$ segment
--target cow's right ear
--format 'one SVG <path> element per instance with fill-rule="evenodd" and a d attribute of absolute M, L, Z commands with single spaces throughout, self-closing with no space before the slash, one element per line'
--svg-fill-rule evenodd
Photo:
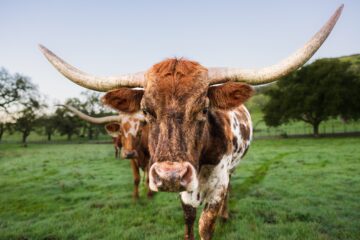
<path fill-rule="evenodd" d="M 104 104 L 109 106 L 116 110 L 129 113 L 133 113 L 136 112 L 140 110 L 140 103 L 143 96 L 144 92 L 143 90 L 127 88 L 121 88 L 106 93 L 102 98 L 102 101 Z"/>
<path fill-rule="evenodd" d="M 239 106 L 249 99 L 254 93 L 254 89 L 249 85 L 242 83 L 228 82 L 217 86 L 211 86 L 208 91 L 208 95 L 210 102 L 210 106 L 213 107 L 226 110 L 229 110 Z"/>
<path fill-rule="evenodd" d="M 116 138 L 117 137 L 121 134 L 121 128 L 119 123 L 109 123 L 105 125 L 105 129 L 108 134 L 112 137 Z"/>

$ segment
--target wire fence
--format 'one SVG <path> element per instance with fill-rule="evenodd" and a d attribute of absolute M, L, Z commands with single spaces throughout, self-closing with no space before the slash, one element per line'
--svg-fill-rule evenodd
<path fill-rule="evenodd" d="M 268 127 L 264 126 L 258 127 L 254 127 L 254 138 L 269 137 L 285 137 L 308 136 L 313 136 L 313 129 L 311 125 L 305 124 L 301 126 L 285 126 L 287 125 L 276 127 Z M 322 135 L 328 136 L 335 135 L 333 136 L 340 135 L 360 135 L 360 122 L 351 122 L 349 123 L 324 123 L 319 126 L 319 134 Z"/>
<path fill-rule="evenodd" d="M 254 124 L 254 138 L 273 138 L 280 137 L 284 138 L 291 137 L 313 137 L 313 130 L 312 126 L 307 124 L 287 125 L 282 125 L 278 127 L 268 127 L 264 123 L 260 124 Z M 352 121 L 354 122 L 344 123 L 338 122 L 332 123 L 326 122 L 320 125 L 319 130 L 319 134 L 322 136 L 360 136 L 360 121 Z M 86 143 L 95 144 L 111 144 L 112 142 L 111 138 L 107 135 L 99 135 L 99 137 L 95 139 L 90 140 L 86 138 L 79 137 L 75 137 L 69 141 L 64 138 L 55 137 L 52 141 L 47 141 L 45 136 L 40 135 L 34 138 L 30 138 L 26 143 L 33 144 L 82 144 Z M 0 143 L 14 143 L 21 144 L 21 136 L 15 137 L 10 138 L 4 137 Z"/>

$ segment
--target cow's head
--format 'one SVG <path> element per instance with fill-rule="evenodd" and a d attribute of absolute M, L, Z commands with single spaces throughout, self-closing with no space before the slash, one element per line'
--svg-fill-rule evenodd
<path fill-rule="evenodd" d="M 141 103 L 141 107 L 149 125 L 149 148 L 151 159 L 149 175 L 150 179 L 149 186 L 154 191 L 160 190 L 165 191 L 191 191 L 198 187 L 197 173 L 199 169 L 200 159 L 209 138 L 207 128 L 215 110 L 227 110 L 239 106 L 251 96 L 253 90 L 248 84 L 230 82 L 217 86 L 209 86 L 208 70 L 196 62 L 180 59 L 169 59 L 153 66 L 146 74 L 147 81 Z"/>
<path fill-rule="evenodd" d="M 142 90 L 135 90 L 126 88 L 122 88 L 106 93 L 102 99 L 103 103 L 111 107 L 119 112 L 119 116 L 121 120 L 119 124 L 119 130 L 121 133 L 121 142 L 122 146 L 121 157 L 129 159 L 138 157 L 137 149 L 136 149 L 139 144 L 141 135 L 141 128 L 144 123 L 144 117 L 139 107 L 143 92 Z"/>
<path fill-rule="evenodd" d="M 149 71 L 112 77 L 97 77 L 82 72 L 68 64 L 44 47 L 39 46 L 50 62 L 65 76 L 77 84 L 90 89 L 101 91 L 112 91 L 107 94 L 113 101 L 110 105 L 115 106 L 120 110 L 127 112 L 136 112 L 141 109 L 144 113 L 149 126 L 149 147 L 151 158 L 150 179 L 150 188 L 154 190 L 175 191 L 192 190 L 197 187 L 197 173 L 201 154 L 205 143 L 208 139 L 205 130 L 209 121 L 216 121 L 212 116 L 214 109 L 221 111 L 233 108 L 240 105 L 251 96 L 252 90 L 246 83 L 253 85 L 269 83 L 276 80 L 301 67 L 318 49 L 330 33 L 341 13 L 343 6 L 341 6 L 313 38 L 292 55 L 275 65 L 256 70 L 248 70 L 240 68 L 205 68 L 195 62 L 185 60 L 169 59 L 153 66 Z M 135 90 L 123 87 L 143 87 L 143 90 Z"/>

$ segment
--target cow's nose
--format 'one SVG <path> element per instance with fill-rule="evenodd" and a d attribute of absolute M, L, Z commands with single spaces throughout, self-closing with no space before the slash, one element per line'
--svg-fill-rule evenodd
<path fill-rule="evenodd" d="M 136 151 L 135 150 L 131 150 L 131 151 L 123 149 L 122 154 L 122 158 L 127 159 L 136 158 L 138 156 Z"/>
<path fill-rule="evenodd" d="M 194 169 L 190 163 L 186 162 L 180 162 L 182 163 L 165 161 L 166 162 L 154 163 L 150 170 L 150 177 L 151 185 L 154 191 L 165 191 L 172 192 L 185 191 L 192 187 L 195 175 Z"/>

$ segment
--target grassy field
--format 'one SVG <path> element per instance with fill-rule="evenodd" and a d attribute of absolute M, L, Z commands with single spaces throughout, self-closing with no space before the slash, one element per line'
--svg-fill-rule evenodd
<path fill-rule="evenodd" d="M 30 145 L 26 149 L 14 144 L 0 144 L 0 239 L 169 239 L 183 239 L 183 218 L 178 196 L 174 193 L 157 193 L 153 200 L 146 199 L 144 186 L 142 184 L 141 199 L 137 202 L 132 201 L 132 179 L 129 161 L 113 159 L 113 149 L 111 145 L 82 144 L 64 145 Z M 214 239 L 360 239 L 360 139 L 352 138 L 340 139 L 312 139 L 258 140 L 254 141 L 247 155 L 232 178 L 232 192 L 230 200 L 230 220 L 225 223 L 218 222 Z"/>

